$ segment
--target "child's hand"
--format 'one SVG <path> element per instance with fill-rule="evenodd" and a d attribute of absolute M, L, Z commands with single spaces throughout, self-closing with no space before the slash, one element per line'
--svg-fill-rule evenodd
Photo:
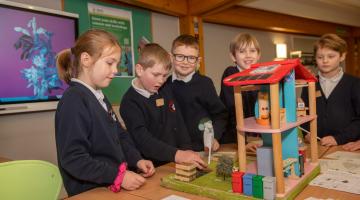
<path fill-rule="evenodd" d="M 140 175 L 128 170 L 125 173 L 125 175 L 122 182 L 121 187 L 127 190 L 134 190 L 139 188 L 139 187 L 145 183 L 145 178 Z"/>
<path fill-rule="evenodd" d="M 152 162 L 148 160 L 142 160 L 144 159 L 137 161 L 137 166 L 141 171 L 142 173 L 140 174 L 144 177 L 148 177 L 152 176 L 155 172 L 155 169 Z"/>
<path fill-rule="evenodd" d="M 343 144 L 343 149 L 347 151 L 355 151 L 360 150 L 360 140 L 359 140 L 355 142 L 350 142 L 344 145 Z"/>
<path fill-rule="evenodd" d="M 320 143 L 321 141 L 321 145 L 330 147 L 331 146 L 336 146 L 337 144 L 337 143 L 334 137 L 332 136 L 326 136 L 322 138 L 321 137 Z"/>
<path fill-rule="evenodd" d="M 202 169 L 207 167 L 207 165 L 201 158 L 199 154 L 193 151 L 189 150 L 184 151 L 182 150 L 177 150 L 175 157 L 175 162 L 178 163 L 187 163 L 196 165 L 197 168 Z"/>
<path fill-rule="evenodd" d="M 220 146 L 219 142 L 214 138 L 213 140 L 212 147 L 212 151 L 215 151 L 219 150 Z"/>
<path fill-rule="evenodd" d="M 261 144 L 253 143 L 252 144 L 251 142 L 246 145 L 246 150 L 252 152 L 256 153 L 256 150 L 257 148 L 263 146 Z"/>

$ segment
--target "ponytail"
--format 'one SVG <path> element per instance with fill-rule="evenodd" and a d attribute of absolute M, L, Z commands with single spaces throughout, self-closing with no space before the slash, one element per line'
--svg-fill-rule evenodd
<path fill-rule="evenodd" d="M 72 72 L 76 71 L 73 69 L 72 57 L 71 59 L 72 54 L 70 49 L 65 49 L 58 53 L 57 58 L 57 64 L 56 62 L 58 73 L 60 78 L 68 84 L 70 83 L 71 79 L 71 78 L 76 77 L 74 73 Z"/>

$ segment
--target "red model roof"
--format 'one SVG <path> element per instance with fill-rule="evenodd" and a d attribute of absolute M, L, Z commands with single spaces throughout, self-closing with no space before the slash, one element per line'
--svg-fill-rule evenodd
<path fill-rule="evenodd" d="M 281 80 L 293 69 L 295 69 L 295 79 L 303 79 L 308 82 L 316 82 L 318 79 L 301 64 L 299 59 L 290 59 L 288 60 L 280 61 L 276 61 L 261 63 L 252 65 L 251 68 L 227 77 L 223 80 L 224 84 L 228 86 L 248 85 L 259 84 L 266 84 L 279 82 Z"/>

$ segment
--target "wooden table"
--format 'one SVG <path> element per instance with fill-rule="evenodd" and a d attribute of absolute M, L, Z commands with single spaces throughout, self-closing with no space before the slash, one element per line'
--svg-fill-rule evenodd
<path fill-rule="evenodd" d="M 134 191 L 127 191 L 123 190 L 118 193 L 114 193 L 106 188 L 97 188 L 80 194 L 67 199 L 72 200 L 98 200 L 105 199 L 103 200 L 128 199 L 140 200 L 143 199 L 161 199 L 173 194 L 190 199 L 203 200 L 210 200 L 209 198 L 203 197 L 198 196 L 186 193 L 168 189 L 160 186 L 160 182 L 161 178 L 171 173 L 175 173 L 174 163 L 158 167 L 154 176 L 147 179 L 146 184 L 139 189 Z M 308 197 L 326 198 L 341 199 L 351 200 L 360 199 L 360 195 L 337 191 L 319 187 L 311 186 L 308 185 L 295 199 L 304 199 Z M 340 150 L 342 150 L 341 147 L 333 147 L 329 148 L 321 146 L 319 146 L 319 156 L 320 158 L 330 153 Z M 227 151 L 235 150 L 237 146 L 233 145 L 227 145 L 221 149 Z"/>
<path fill-rule="evenodd" d="M 5 162 L 11 161 L 12 160 L 7 158 L 1 157 L 0 158 L 0 163 Z"/>
<path fill-rule="evenodd" d="M 80 194 L 67 199 L 70 200 L 100 200 L 102 199 L 107 200 L 132 199 L 136 200 L 147 199 L 161 199 L 173 194 L 190 199 L 205 200 L 210 200 L 209 198 L 201 197 L 194 195 L 186 193 L 176 191 L 164 188 L 160 186 L 160 179 L 170 173 L 175 173 L 174 163 L 169 163 L 169 164 L 158 167 L 156 171 L 155 175 L 147 179 L 146 183 L 140 189 L 132 191 L 128 191 L 124 190 L 118 193 L 114 193 L 106 188 L 97 188 Z"/>
<path fill-rule="evenodd" d="M 307 185 L 303 191 L 301 191 L 295 199 L 297 200 L 301 200 L 305 199 L 309 197 L 314 197 L 322 199 L 332 198 L 333 199 L 354 200 L 358 200 L 360 199 L 360 195 L 345 192 L 334 190 L 324 188 L 320 187 Z M 330 148 L 321 146 L 319 146 L 319 158 L 322 158 L 327 155 L 334 152 L 339 151 L 344 151 L 341 146 L 335 146 Z M 359 151 L 355 151 L 360 154 L 360 150 Z"/>

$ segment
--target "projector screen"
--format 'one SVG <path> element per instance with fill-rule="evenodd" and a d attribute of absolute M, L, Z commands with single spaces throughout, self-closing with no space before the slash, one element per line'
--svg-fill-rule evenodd
<path fill-rule="evenodd" d="M 19 112 L 46 110 L 50 110 L 55 108 L 58 101 L 67 87 L 66 83 L 60 80 L 57 73 L 56 64 L 56 54 L 62 50 L 73 46 L 77 36 L 77 30 L 78 16 L 74 14 L 11 2 L 5 1 L 0 1 L 0 54 L 1 58 L 0 67 L 0 114 Z"/>

